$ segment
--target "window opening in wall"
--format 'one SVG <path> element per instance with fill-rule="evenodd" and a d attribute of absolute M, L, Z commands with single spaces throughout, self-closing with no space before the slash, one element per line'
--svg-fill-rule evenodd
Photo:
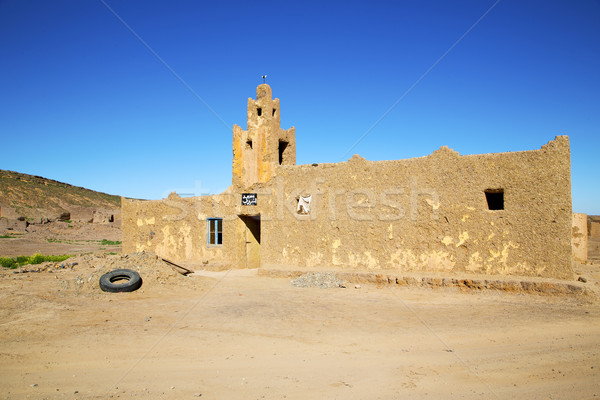
<path fill-rule="evenodd" d="M 207 245 L 223 245 L 222 230 L 222 218 L 207 218 Z"/>
<path fill-rule="evenodd" d="M 504 210 L 504 189 L 485 189 L 485 194 L 488 207 L 489 210 Z"/>
<path fill-rule="evenodd" d="M 253 148 L 252 141 L 253 140 L 247 140 L 246 144 L 246 148 L 248 149 L 252 149 Z"/>
<path fill-rule="evenodd" d="M 276 110 L 274 107 L 272 111 L 272 116 L 275 117 L 276 115 Z"/>
<path fill-rule="evenodd" d="M 257 108 L 257 115 L 260 116 L 262 115 L 262 110 L 259 106 L 259 108 Z"/>
<path fill-rule="evenodd" d="M 279 140 L 279 164 L 281 165 L 283 162 L 284 158 L 284 154 L 287 147 L 289 143 L 286 141 Z"/>

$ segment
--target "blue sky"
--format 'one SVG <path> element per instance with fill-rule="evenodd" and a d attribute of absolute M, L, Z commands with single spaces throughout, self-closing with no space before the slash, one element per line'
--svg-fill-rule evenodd
<path fill-rule="evenodd" d="M 281 103 L 282 128 L 296 127 L 297 163 L 340 162 L 357 153 L 369 160 L 401 159 L 428 155 L 444 144 L 463 154 L 470 154 L 537 149 L 559 134 L 571 136 L 573 211 L 600 215 L 599 155 L 600 139 L 600 0 L 558 1 L 496 0 L 363 2 L 242 2 L 74 0 L 70 1 L 0 0 L 0 132 L 2 151 L 0 168 L 47 177 L 100 191 L 137 198 L 160 199 L 173 190 L 185 193 L 219 193 L 231 182 L 231 128 L 235 123 L 245 128 L 247 97 L 253 97 L 263 73 Z M 402 99 L 348 155 L 349 149 L 397 100 Z"/>

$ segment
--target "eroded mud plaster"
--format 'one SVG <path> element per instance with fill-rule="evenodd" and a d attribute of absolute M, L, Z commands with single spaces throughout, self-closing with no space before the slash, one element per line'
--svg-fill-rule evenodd
<path fill-rule="evenodd" d="M 225 263 L 237 268 L 249 267 L 249 259 L 263 266 L 283 265 L 312 269 L 337 267 L 350 269 L 419 271 L 537 276 L 568 279 L 572 277 L 572 222 L 569 139 L 560 135 L 538 150 L 492 154 L 464 155 L 444 146 L 425 157 L 388 161 L 369 161 L 357 155 L 344 163 L 296 165 L 295 129 L 280 129 L 280 101 L 272 98 L 270 86 L 264 84 L 257 87 L 257 99 L 248 99 L 247 131 L 236 125 L 233 129 L 232 187 L 220 195 L 186 198 L 173 195 L 158 201 L 123 200 L 123 251 L 151 250 L 174 260 Z M 222 218 L 222 244 L 213 245 L 207 237 L 207 218 Z M 298 198 L 312 195 L 309 215 L 297 214 Z M 242 205 L 242 193 L 256 194 L 257 205 Z"/>

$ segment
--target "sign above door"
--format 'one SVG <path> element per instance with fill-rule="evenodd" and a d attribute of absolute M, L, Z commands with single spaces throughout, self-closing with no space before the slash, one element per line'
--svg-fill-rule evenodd
<path fill-rule="evenodd" d="M 257 204 L 257 194 L 255 193 L 242 193 L 241 205 L 246 206 L 256 206 Z"/>

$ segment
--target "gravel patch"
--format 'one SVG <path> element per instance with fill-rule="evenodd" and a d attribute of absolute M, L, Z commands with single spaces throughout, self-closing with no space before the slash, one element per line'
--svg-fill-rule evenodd
<path fill-rule="evenodd" d="M 297 287 L 310 287 L 327 288 L 346 287 L 346 283 L 338 278 L 334 273 L 327 273 L 316 272 L 312 273 L 307 273 L 291 281 L 291 285 Z"/>

